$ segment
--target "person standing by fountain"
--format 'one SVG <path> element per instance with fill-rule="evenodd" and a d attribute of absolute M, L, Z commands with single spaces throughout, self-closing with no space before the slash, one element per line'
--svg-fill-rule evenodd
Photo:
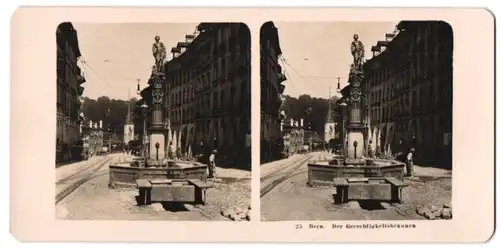
<path fill-rule="evenodd" d="M 411 148 L 407 155 L 406 164 L 407 169 L 407 173 L 406 173 L 408 177 L 413 177 L 413 154 L 415 151 L 415 149 L 413 148 Z"/>
<path fill-rule="evenodd" d="M 372 140 L 369 141 L 369 142 L 367 154 L 369 158 L 374 158 L 374 153 L 372 145 Z"/>
<path fill-rule="evenodd" d="M 209 167 L 208 165 L 209 173 L 208 178 L 214 178 L 214 180 L 216 176 L 216 172 L 215 155 L 217 154 L 217 150 L 213 150 L 210 156 L 209 157 Z"/>
<path fill-rule="evenodd" d="M 173 151 L 172 142 L 169 142 L 169 144 L 167 150 L 167 155 L 169 159 L 173 159 Z"/>

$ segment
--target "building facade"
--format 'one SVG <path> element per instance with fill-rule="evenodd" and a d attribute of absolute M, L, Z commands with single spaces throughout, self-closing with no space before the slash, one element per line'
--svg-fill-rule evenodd
<path fill-rule="evenodd" d="M 303 138 L 304 132 L 303 134 L 303 129 L 296 127 L 287 125 L 283 125 L 283 130 L 284 151 L 287 155 L 291 155 L 299 152 L 303 149 L 304 141 L 303 143 Z"/>
<path fill-rule="evenodd" d="M 394 154 L 399 152 L 406 153 L 409 148 L 416 148 L 415 162 L 437 165 L 443 167 L 451 167 L 452 100 L 453 64 L 453 30 L 447 23 L 439 21 L 403 21 L 398 24 L 396 32 L 386 34 L 386 40 L 380 41 L 371 49 L 374 55 L 364 66 L 365 74 L 365 79 L 363 83 L 365 120 L 367 131 L 365 137 L 379 153 Z"/>
<path fill-rule="evenodd" d="M 129 142 L 135 139 L 135 130 L 134 123 L 132 118 L 133 118 L 131 110 L 130 101 L 130 96 L 127 105 L 127 113 L 123 130 L 123 142 L 124 146 L 128 146 Z"/>
<path fill-rule="evenodd" d="M 280 109 L 283 102 L 282 97 L 285 87 L 282 83 L 286 80 L 286 78 L 279 63 L 279 58 L 282 54 L 279 41 L 278 31 L 272 22 L 267 22 L 261 27 L 260 34 L 260 47 L 261 103 L 261 136 L 261 162 L 270 161 L 281 157 L 283 149 L 282 117 L 281 119 Z"/>
<path fill-rule="evenodd" d="M 174 153 L 180 155 L 205 154 L 214 149 L 218 150 L 218 162 L 227 165 L 241 166 L 250 168 L 250 148 L 249 137 L 251 133 L 250 94 L 251 90 L 250 51 L 250 32 L 246 25 L 239 23 L 202 23 L 197 26 L 196 34 L 187 34 L 184 41 L 178 42 L 177 46 L 172 48 L 173 59 L 165 64 L 166 85 L 165 92 L 166 99 L 164 108 L 165 124 L 169 131 L 166 137 Z"/>
<path fill-rule="evenodd" d="M 301 152 L 304 148 L 305 143 L 304 142 L 304 128 L 301 124 L 303 121 L 296 121 L 291 118 L 288 124 L 283 125 L 282 129 L 284 152 L 289 155 Z"/>
<path fill-rule="evenodd" d="M 324 140 L 324 142 L 329 145 L 328 146 L 330 149 L 333 148 L 335 141 L 338 137 L 337 126 L 337 121 L 335 118 L 335 113 L 332 104 L 332 98 L 330 95 L 328 102 L 328 111 L 325 119 L 324 136 L 323 134 Z"/>
<path fill-rule="evenodd" d="M 102 121 L 96 122 L 88 121 L 90 122 L 85 122 L 81 124 L 81 135 L 83 143 L 84 150 L 88 158 L 99 153 L 104 145 L 103 138 Z"/>
<path fill-rule="evenodd" d="M 81 103 L 80 99 L 84 89 L 81 85 L 86 82 L 81 70 L 77 64 L 78 59 L 81 55 L 78 42 L 77 32 L 71 23 L 66 22 L 59 25 L 56 32 L 57 50 L 57 118 L 56 147 L 57 153 L 56 158 L 58 161 L 65 160 L 73 160 L 75 156 L 72 156 L 71 147 L 76 146 L 80 139 L 80 109 Z"/>

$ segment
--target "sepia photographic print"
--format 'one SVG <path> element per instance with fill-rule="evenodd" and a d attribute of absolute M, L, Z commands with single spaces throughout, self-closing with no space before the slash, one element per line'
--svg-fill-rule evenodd
<path fill-rule="evenodd" d="M 10 233 L 19 242 L 232 242 L 315 243 L 338 242 L 484 242 L 490 240 L 495 231 L 494 164 L 494 65 L 494 17 L 488 10 L 467 8 L 343 8 L 71 7 L 20 7 L 11 17 L 10 188 Z"/>
<path fill-rule="evenodd" d="M 453 28 L 444 21 L 402 21 L 389 22 L 266 22 L 260 30 L 261 66 L 261 217 L 263 221 L 298 220 L 387 220 L 452 219 L 452 150 Z"/>
<path fill-rule="evenodd" d="M 153 23 L 121 23 L 111 24 L 64 22 L 57 27 L 57 119 L 56 152 L 56 214 L 58 219 L 85 220 L 250 220 L 250 176 L 251 172 L 250 143 L 250 30 L 243 23 L 201 23 L 197 24 Z"/>

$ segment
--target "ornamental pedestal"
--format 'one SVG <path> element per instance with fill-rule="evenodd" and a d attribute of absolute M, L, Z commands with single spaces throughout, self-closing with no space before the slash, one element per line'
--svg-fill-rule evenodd
<path fill-rule="evenodd" d="M 409 184 L 404 183 L 404 170 L 405 164 L 398 161 L 363 157 L 365 145 L 364 132 L 364 128 L 361 107 L 361 97 L 362 93 L 360 85 L 363 80 L 363 69 L 362 62 L 364 54 L 364 48 L 357 35 L 353 35 L 354 40 L 351 45 L 351 51 L 354 58 L 354 62 L 351 66 L 349 77 L 349 94 L 344 95 L 348 108 L 349 122 L 347 126 L 347 131 L 344 149 L 344 155 L 335 156 L 331 159 L 326 161 L 315 161 L 308 164 L 308 185 L 313 186 L 318 185 L 327 185 L 336 187 L 336 192 L 334 199 L 336 204 L 341 204 L 346 203 L 351 200 L 357 200 L 384 201 L 401 203 L 402 197 L 402 189 Z"/>
<path fill-rule="evenodd" d="M 364 142 L 363 126 L 362 122 L 361 105 L 361 91 L 360 84 L 363 78 L 363 72 L 360 66 L 356 66 L 352 65 L 349 77 L 350 89 L 350 94 L 349 119 L 349 123 L 347 127 L 347 149 L 346 153 L 347 155 L 345 163 L 348 164 L 364 164 L 365 162 L 363 158 Z"/>
<path fill-rule="evenodd" d="M 148 164 L 155 164 L 155 161 L 164 161 L 167 157 L 165 151 L 165 138 L 166 128 L 164 128 L 163 119 L 163 111 L 162 107 L 164 99 L 164 92 L 163 87 L 166 81 L 164 73 L 160 72 L 154 72 L 150 80 L 150 84 L 152 88 L 152 103 L 151 120 L 151 124 L 148 130 L 149 144 L 149 149 L 150 153 Z"/>

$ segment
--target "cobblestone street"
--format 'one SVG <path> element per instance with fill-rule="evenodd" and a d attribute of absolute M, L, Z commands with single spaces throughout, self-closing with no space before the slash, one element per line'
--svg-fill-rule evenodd
<path fill-rule="evenodd" d="M 411 186 L 404 189 L 403 204 L 371 203 L 352 201 L 343 205 L 333 205 L 333 199 L 334 189 L 327 187 L 315 188 L 307 186 L 307 162 L 326 158 L 327 153 L 312 153 L 308 155 L 298 155 L 292 158 L 262 165 L 262 169 L 265 173 L 261 179 L 261 196 L 262 189 L 268 187 L 272 182 L 266 179 L 266 175 L 272 174 L 275 178 L 282 178 L 274 188 L 261 197 L 261 221 L 297 220 L 398 220 L 425 219 L 416 213 L 418 207 L 424 205 L 433 205 L 437 206 L 451 202 L 451 171 L 415 166 L 415 177 L 411 180 L 407 179 Z M 306 161 L 300 162 L 301 158 L 309 157 Z"/>
<path fill-rule="evenodd" d="M 234 206 L 247 207 L 250 205 L 250 172 L 231 169 L 221 169 L 217 171 L 221 178 L 220 182 L 216 182 L 214 188 L 207 190 L 207 201 L 205 206 L 195 206 L 188 204 L 172 204 L 164 205 L 157 203 L 147 206 L 138 206 L 135 197 L 139 194 L 136 189 L 108 189 L 109 172 L 108 165 L 123 162 L 130 159 L 121 154 L 109 155 L 113 158 L 104 166 L 91 176 L 91 178 L 72 193 L 59 202 L 56 206 L 56 215 L 58 219 L 81 220 L 198 220 L 225 220 L 230 221 L 219 214 L 221 209 Z M 66 175 L 69 173 L 58 173 L 57 174 Z M 101 161 L 104 159 L 93 159 L 97 161 Z M 77 171 L 80 167 L 74 166 Z"/>

